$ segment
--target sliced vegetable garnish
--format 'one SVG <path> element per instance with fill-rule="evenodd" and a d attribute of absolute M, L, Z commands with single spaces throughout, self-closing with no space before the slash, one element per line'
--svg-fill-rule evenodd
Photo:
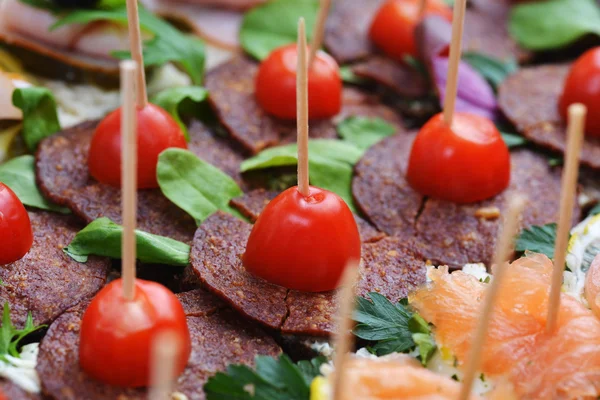
<path fill-rule="evenodd" d="M 34 326 L 33 319 L 31 314 L 29 312 L 23 329 L 16 329 L 12 323 L 10 316 L 10 306 L 8 302 L 5 302 L 3 309 L 2 323 L 0 327 L 0 360 L 6 361 L 6 356 L 10 356 L 20 358 L 19 348 L 20 342 L 28 335 L 46 327 L 46 325 Z"/>
<path fill-rule="evenodd" d="M 362 149 L 367 149 L 381 140 L 395 133 L 397 128 L 381 118 L 372 118 L 352 116 L 346 119 L 337 125 L 337 129 L 341 137 L 347 141 L 352 143 Z"/>
<path fill-rule="evenodd" d="M 353 316 L 357 324 L 353 332 L 358 337 L 365 340 L 376 342 L 371 348 L 377 355 L 384 355 L 396 352 L 408 352 L 418 347 L 422 364 L 426 364 L 437 348 L 435 342 L 431 336 L 431 330 L 428 323 L 419 315 L 410 310 L 407 306 L 401 303 L 393 304 L 386 297 L 376 293 L 369 293 L 370 300 L 361 297 L 357 297 L 357 307 Z"/>
<path fill-rule="evenodd" d="M 310 396 L 310 385 L 314 378 L 320 375 L 319 368 L 326 360 L 322 358 L 316 358 L 310 361 L 301 361 L 297 364 L 293 363 L 287 355 L 283 354 L 277 359 L 265 356 L 256 356 L 256 369 L 243 365 L 230 365 L 225 373 L 218 373 L 209 379 L 204 388 L 208 400 L 236 399 L 243 400 L 308 400 Z"/>
<path fill-rule="evenodd" d="M 204 43 L 197 37 L 184 34 L 171 25 L 140 6 L 139 12 L 140 24 L 143 29 L 152 33 L 154 37 L 144 43 L 144 60 L 145 66 L 159 66 L 169 62 L 179 63 L 196 85 L 201 84 L 203 80 L 205 56 Z M 127 12 L 125 7 L 121 6 L 113 9 L 97 10 L 78 10 L 70 12 L 56 22 L 52 27 L 52 30 L 65 25 L 77 23 L 85 24 L 100 21 L 110 21 L 127 25 Z M 130 53 L 126 51 L 117 51 L 112 54 L 116 57 L 122 59 L 130 58 Z"/>
<path fill-rule="evenodd" d="M 94 221 L 78 233 L 68 246 L 64 248 L 64 252 L 77 262 L 86 262 L 89 255 L 104 256 L 117 259 L 121 259 L 121 242 L 123 227 L 113 222 L 107 218 L 103 217 Z M 136 230 L 137 258 L 143 262 L 179 266 L 186 266 L 189 261 L 190 245 L 165 237 Z"/>
<path fill-rule="evenodd" d="M 520 45 L 528 49 L 540 51 L 560 48 L 568 45 L 588 34 L 595 34 L 600 35 L 600 7 L 595 0 L 548 0 L 546 1 L 537 1 L 516 5 L 512 9 L 509 21 L 509 30 L 511 34 Z"/>
<path fill-rule="evenodd" d="M 35 158 L 31 155 L 25 155 L 13 159 L 0 165 L 0 181 L 12 189 L 24 205 L 44 210 L 58 212 L 64 214 L 70 214 L 70 209 L 56 205 L 44 197 L 37 186 L 35 179 Z"/>
<path fill-rule="evenodd" d="M 176 87 L 163 90 L 152 98 L 151 102 L 165 109 L 175 120 L 179 125 L 184 133 L 187 141 L 189 141 L 189 134 L 186 126 L 182 120 L 183 117 L 190 116 L 195 116 L 200 118 L 202 109 L 197 106 L 207 98 L 208 94 L 207 90 L 199 86 L 190 86 L 188 87 Z"/>
<path fill-rule="evenodd" d="M 189 151 L 178 149 L 168 149 L 160 154 L 157 169 L 157 174 L 159 185 L 164 195 L 194 218 L 198 224 L 217 211 L 221 210 L 240 217 L 240 213 L 229 206 L 230 200 L 243 195 L 243 191 L 231 177 L 212 165 L 205 162 Z"/>
<path fill-rule="evenodd" d="M 541 226 L 534 225 L 523 230 L 518 237 L 515 246 L 515 250 L 519 252 L 529 251 L 543 254 L 552 259 L 554 256 L 556 235 L 557 231 L 557 223 L 552 223 Z"/>
<path fill-rule="evenodd" d="M 499 85 L 511 74 L 517 71 L 518 67 L 517 62 L 513 59 L 505 61 L 499 60 L 481 53 L 471 52 L 467 52 L 462 57 L 464 61 L 465 61 L 485 78 L 492 86 L 496 90 Z"/>
<path fill-rule="evenodd" d="M 23 114 L 23 135 L 25 143 L 30 151 L 35 151 L 39 142 L 43 139 L 61 130 L 61 126 L 58 119 L 57 108 L 56 102 L 53 94 L 49 89 L 40 87 L 27 87 L 25 88 L 18 88 L 13 92 L 12 99 L 14 106 L 22 110 Z"/>
<path fill-rule="evenodd" d="M 307 38 L 310 42 L 319 6 L 319 0 L 275 0 L 254 8 L 245 15 L 240 30 L 240 41 L 244 50 L 258 60 L 264 60 L 274 49 L 287 44 L 295 43 L 297 36 L 297 25 L 299 17 L 304 17 L 306 22 Z"/>

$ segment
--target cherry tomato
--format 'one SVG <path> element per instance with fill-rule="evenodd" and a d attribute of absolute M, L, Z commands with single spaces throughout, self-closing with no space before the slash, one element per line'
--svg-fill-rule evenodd
<path fill-rule="evenodd" d="M 559 101 L 559 111 L 563 119 L 567 121 L 568 107 L 574 103 L 582 103 L 591 111 L 587 113 L 586 122 L 586 134 L 595 137 L 600 137 L 600 113 L 596 111 L 600 110 L 600 46 L 586 52 L 579 58 L 574 63 L 566 79 L 562 94 Z"/>
<path fill-rule="evenodd" d="M 157 188 L 158 184 L 156 176 L 156 170 L 159 154 L 168 148 L 174 147 L 187 149 L 187 144 L 183 133 L 180 127 L 166 111 L 156 105 L 148 104 L 145 108 L 137 110 L 138 128 L 138 154 L 137 185 L 139 189 L 150 188 Z M 117 187 L 121 186 L 121 109 L 119 108 L 108 115 L 97 127 L 90 146 L 88 158 L 88 165 L 90 173 L 97 181 Z"/>
<path fill-rule="evenodd" d="M 257 101 L 266 112 L 280 118 L 296 120 L 296 81 L 297 47 L 294 43 L 274 50 L 260 65 L 255 82 L 255 92 Z M 309 119 L 327 118 L 338 114 L 341 108 L 342 84 L 338 65 L 334 59 L 324 52 L 319 51 L 308 74 Z"/>
<path fill-rule="evenodd" d="M 8 187 L 0 182 L 0 265 L 12 263 L 20 259 L 31 249 L 33 242 L 33 235 L 32 228 L 29 216 L 24 206 L 14 192 Z"/>
<path fill-rule="evenodd" d="M 407 180 L 413 188 L 425 195 L 458 203 L 467 203 L 479 201 L 495 196 L 507 188 L 510 180 L 510 155 L 507 147 L 495 125 L 488 118 L 466 113 L 455 113 L 451 129 L 444 121 L 442 114 L 436 115 L 422 127 L 415 140 L 410 154 L 407 175 Z"/>
<path fill-rule="evenodd" d="M 178 299 L 166 287 L 154 282 L 137 279 L 135 285 L 135 296 L 131 302 L 123 297 L 122 280 L 117 279 L 106 286 L 98 293 L 89 305 L 81 322 L 79 353 L 80 364 L 84 371 L 92 377 L 106 384 L 127 387 L 140 387 L 149 385 L 150 357 L 153 340 L 163 330 L 172 330 L 181 337 L 181 351 L 176 360 L 176 374 L 182 374 L 191 353 L 191 342 L 184 310 Z"/>
<path fill-rule="evenodd" d="M 422 0 L 389 0 L 382 5 L 376 14 L 370 28 L 369 34 L 372 41 L 389 56 L 398 61 L 403 62 L 406 55 L 417 57 L 417 51 L 414 34 L 414 30 L 420 21 L 420 6 Z M 427 0 L 425 12 L 424 15 L 438 15 L 452 22 L 452 13 L 450 8 L 440 0 Z"/>
<path fill-rule="evenodd" d="M 329 291 L 336 288 L 347 263 L 351 260 L 359 260 L 361 253 L 361 242 L 354 216 L 344 201 L 334 193 L 311 186 L 309 196 L 305 197 L 294 187 L 287 189 L 269 203 L 259 217 L 251 232 L 243 259 L 244 265 L 249 272 L 272 283 L 291 289 L 313 292 Z"/>

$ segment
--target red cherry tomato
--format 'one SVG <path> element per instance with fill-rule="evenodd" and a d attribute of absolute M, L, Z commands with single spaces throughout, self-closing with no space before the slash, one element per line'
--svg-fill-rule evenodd
<path fill-rule="evenodd" d="M 310 197 L 305 197 L 299 192 L 297 187 L 292 187 L 283 192 L 269 203 L 257 220 L 251 232 L 243 259 L 244 265 L 249 272 L 272 283 L 291 289 L 313 292 L 327 291 L 336 288 L 347 263 L 351 260 L 359 260 L 361 253 L 361 242 L 354 216 L 344 201 L 334 193 L 315 187 L 310 187 Z"/>
<path fill-rule="evenodd" d="M 187 145 L 184 135 L 179 126 L 165 110 L 153 104 L 148 104 L 145 108 L 137 110 L 138 128 L 138 154 L 137 185 L 139 189 L 159 187 L 156 176 L 156 170 L 159 154 L 168 148 L 174 147 L 187 149 Z M 121 185 L 121 109 L 119 108 L 108 115 L 97 127 L 90 146 L 88 160 L 88 165 L 90 173 L 97 181 L 118 187 Z"/>
<path fill-rule="evenodd" d="M 266 112 L 283 119 L 296 119 L 296 78 L 297 46 L 293 44 L 275 50 L 262 62 L 256 75 L 255 90 L 257 101 Z M 324 52 L 319 51 L 308 74 L 309 119 L 327 118 L 338 114 L 341 108 L 342 84 L 338 65 L 334 59 Z"/>
<path fill-rule="evenodd" d="M 8 187 L 0 182 L 0 265 L 12 263 L 22 258 L 30 249 L 33 243 L 33 235 L 32 228 L 29 216 L 24 206 L 14 192 Z"/>
<path fill-rule="evenodd" d="M 574 63 L 565 82 L 562 94 L 559 101 L 559 111 L 563 119 L 567 121 L 568 107 L 574 103 L 581 103 L 588 107 L 589 111 L 586 118 L 586 134 L 595 137 L 600 137 L 600 103 L 600 46 L 586 52 L 579 58 Z"/>
<path fill-rule="evenodd" d="M 117 279 L 106 286 L 97 294 L 88 307 L 81 322 L 79 353 L 80 364 L 84 371 L 92 377 L 106 384 L 127 387 L 140 387 L 149 385 L 150 355 L 153 341 L 157 334 L 165 330 L 172 330 L 180 337 L 181 343 L 180 352 L 176 359 L 176 374 L 182 374 L 191 353 L 191 342 L 185 313 L 181 304 L 172 292 L 158 283 L 137 279 L 135 285 L 135 296 L 133 301 L 128 301 L 123 297 L 122 280 Z"/>
<path fill-rule="evenodd" d="M 406 55 L 417 57 L 417 51 L 414 34 L 414 30 L 420 21 L 419 17 L 421 0 L 389 0 L 383 4 L 377 13 L 371 25 L 369 34 L 372 41 L 389 56 L 398 61 L 403 61 Z M 428 0 L 426 4 L 425 15 L 438 15 L 452 22 L 452 13 L 450 8 L 440 0 Z"/>
<path fill-rule="evenodd" d="M 495 125 L 488 118 L 466 113 L 455 113 L 451 129 L 444 121 L 442 114 L 436 115 L 422 127 L 415 140 L 410 155 L 407 175 L 407 179 L 411 186 L 424 195 L 459 203 L 467 203 L 479 201 L 495 196 L 507 188 L 510 180 L 510 155 L 507 147 Z"/>

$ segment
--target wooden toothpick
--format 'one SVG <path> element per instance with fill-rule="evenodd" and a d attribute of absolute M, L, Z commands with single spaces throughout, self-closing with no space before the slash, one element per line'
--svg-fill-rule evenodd
<path fill-rule="evenodd" d="M 308 124 L 308 94 L 307 61 L 307 47 L 305 31 L 305 23 L 304 18 L 300 18 L 298 26 L 298 37 L 297 84 L 297 135 L 298 157 L 298 190 L 303 196 L 308 197 L 310 193 L 309 188 L 308 142 L 309 131 Z"/>
<path fill-rule="evenodd" d="M 128 33 L 129 35 L 130 50 L 132 55 L 132 59 L 137 62 L 139 68 L 138 69 L 136 77 L 136 100 L 138 107 L 143 108 L 148 104 L 145 77 L 145 73 L 142 47 L 141 32 L 139 20 L 138 7 L 137 0 L 127 0 Z"/>
<path fill-rule="evenodd" d="M 452 126 L 453 117 L 455 109 L 458 81 L 458 73 L 462 50 L 462 40 L 466 7 L 466 0 L 455 0 L 453 14 L 452 33 L 452 37 L 450 46 L 449 61 L 446 89 L 444 99 L 443 113 L 444 120 L 448 126 Z"/>
<path fill-rule="evenodd" d="M 550 294 L 548 305 L 548 312 L 546 326 L 547 333 L 552 333 L 555 328 L 558 313 L 560 306 L 560 297 L 568 243 L 572 221 L 572 217 L 577 185 L 580 155 L 584 133 L 587 108 L 582 104 L 572 104 L 568 110 L 567 147 L 563 172 L 561 188 L 560 210 L 555 243 L 554 264 Z"/>
<path fill-rule="evenodd" d="M 133 300 L 135 292 L 136 242 L 135 236 L 137 205 L 137 117 L 134 93 L 134 81 L 138 66 L 135 61 L 128 60 L 120 63 L 121 74 L 121 96 L 122 100 L 121 119 L 121 143 L 122 163 L 121 167 L 122 177 L 122 216 L 123 224 L 122 247 L 122 266 L 123 294 L 126 299 Z"/>
<path fill-rule="evenodd" d="M 320 7 L 318 15 L 316 24 L 314 29 L 313 40 L 311 44 L 309 56 L 308 66 L 308 70 L 311 69 L 317 53 L 322 46 L 325 30 L 326 21 L 328 16 L 331 5 L 331 0 L 321 0 Z"/>
<path fill-rule="evenodd" d="M 424 16 L 426 11 L 427 5 L 428 0 L 420 0 L 418 13 L 419 19 L 419 20 L 423 19 Z"/>
<path fill-rule="evenodd" d="M 181 344 L 178 336 L 174 331 L 168 330 L 159 333 L 153 340 L 151 352 L 151 362 L 149 400 L 163 400 L 170 399 L 170 395 L 173 391 L 173 383 L 176 378 L 176 360 Z"/>
<path fill-rule="evenodd" d="M 473 383 L 481 364 L 482 352 L 488 330 L 491 317 L 493 310 L 506 269 L 506 264 L 514 249 L 514 239 L 518 224 L 519 217 L 525 206 L 525 201 L 523 197 L 517 196 L 511 200 L 499 237 L 493 262 L 495 266 L 494 277 L 487 291 L 479 320 L 468 356 L 465 373 L 459 397 L 460 400 L 468 400 Z"/>
<path fill-rule="evenodd" d="M 333 400 L 338 400 L 342 398 L 344 387 L 344 367 L 347 355 L 352 349 L 354 341 L 351 331 L 354 323 L 352 318 L 355 302 L 355 289 L 358 278 L 359 263 L 356 259 L 348 263 L 342 277 L 342 284 L 339 297 L 339 302 L 338 325 L 334 339 L 334 347 L 335 351 L 334 362 L 335 371 L 332 392 L 333 390 Z"/>

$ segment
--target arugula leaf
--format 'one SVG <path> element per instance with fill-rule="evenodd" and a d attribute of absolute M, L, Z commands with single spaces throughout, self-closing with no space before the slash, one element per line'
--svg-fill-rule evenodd
<path fill-rule="evenodd" d="M 70 209 L 59 206 L 46 199 L 40 192 L 35 180 L 35 160 L 33 155 L 24 155 L 8 161 L 0 165 L 0 181 L 12 189 L 24 205 L 40 209 L 58 212 L 64 214 L 70 214 Z"/>
<path fill-rule="evenodd" d="M 501 132 L 502 137 L 505 143 L 509 149 L 519 147 L 524 145 L 528 143 L 527 139 L 522 136 L 516 134 L 505 132 Z"/>
<path fill-rule="evenodd" d="M 588 34 L 600 35 L 600 7 L 595 0 L 548 0 L 546 1 L 530 2 L 517 5 L 512 8 L 509 20 L 509 32 L 520 45 L 528 49 L 540 51 L 560 48 L 568 45 Z"/>
<path fill-rule="evenodd" d="M 199 86 L 190 86 L 188 87 L 176 87 L 163 90 L 152 98 L 151 102 L 165 109 L 176 121 L 183 131 L 187 141 L 189 141 L 189 134 L 186 126 L 182 120 L 182 116 L 195 116 L 200 117 L 198 104 L 203 102 L 208 96 L 207 90 Z"/>
<path fill-rule="evenodd" d="M 243 192 L 231 177 L 212 165 L 205 162 L 192 153 L 186 150 L 171 148 L 160 153 L 157 168 L 157 176 L 159 185 L 164 195 L 175 204 L 189 214 L 200 224 L 208 217 L 217 211 L 221 210 L 242 218 L 241 213 L 229 206 L 230 200 L 243 195 Z"/>
<path fill-rule="evenodd" d="M 14 106 L 22 110 L 23 114 L 23 128 L 22 130 L 25 143 L 30 151 L 35 151 L 39 142 L 43 139 L 61 130 L 61 127 L 58 118 L 56 101 L 50 89 L 39 87 L 16 88 L 12 95 L 12 101 Z"/>
<path fill-rule="evenodd" d="M 105 256 L 116 259 L 121 259 L 121 242 L 123 227 L 113 222 L 107 218 L 103 217 L 95 220 L 78 233 L 68 246 L 63 249 L 66 254 L 77 262 L 86 262 L 89 255 Z M 136 230 L 136 239 L 137 257 L 140 261 L 144 262 L 178 266 L 186 266 L 189 262 L 190 245 L 165 237 Z"/>
<path fill-rule="evenodd" d="M 274 0 L 254 8 L 245 14 L 240 29 L 240 42 L 243 49 L 252 56 L 259 60 L 263 60 L 275 49 L 287 44 L 295 43 L 297 38 L 297 26 L 299 17 L 304 17 L 306 22 L 307 41 L 311 41 L 313 31 L 319 6 L 319 0 Z"/>
<path fill-rule="evenodd" d="M 356 210 L 353 200 L 351 185 L 353 174 L 353 166 L 361 158 L 364 151 L 352 144 L 344 141 L 328 139 L 309 140 L 309 168 L 311 184 L 338 194 L 348 205 L 352 210 Z M 241 167 L 242 172 L 276 167 L 297 165 L 297 144 L 292 144 L 266 149 L 255 156 L 242 162 Z"/>
<path fill-rule="evenodd" d="M 517 71 L 518 67 L 517 63 L 513 58 L 507 61 L 503 61 L 477 52 L 467 52 L 462 56 L 463 60 L 467 62 L 472 67 L 491 84 L 495 91 L 498 87 L 508 76 Z"/>
<path fill-rule="evenodd" d="M 396 128 L 381 118 L 371 118 L 355 116 L 351 116 L 338 124 L 337 129 L 340 136 L 345 140 L 356 145 L 358 147 L 365 150 L 381 140 L 396 133 Z"/>
<path fill-rule="evenodd" d="M 277 359 L 265 356 L 256 356 L 256 369 L 243 365 L 230 365 L 225 372 L 221 372 L 210 378 L 203 388 L 208 400 L 308 400 L 310 396 L 310 383 L 320 373 L 318 368 L 325 360 L 321 358 L 295 365 L 287 355 L 283 354 Z M 305 368 L 308 364 L 312 365 L 310 369 Z"/>
<path fill-rule="evenodd" d="M 534 225 L 529 228 L 524 229 L 517 238 L 515 246 L 515 250 L 519 252 L 531 251 L 544 254 L 551 259 L 554 257 L 555 246 L 555 242 L 557 231 L 557 223 L 552 223 L 541 226 Z"/>
<path fill-rule="evenodd" d="M 140 26 L 155 35 L 153 38 L 145 42 L 143 50 L 145 67 L 159 66 L 169 62 L 177 62 L 191 78 L 194 84 L 198 85 L 202 83 L 203 79 L 205 55 L 203 42 L 198 37 L 186 35 L 181 32 L 165 21 L 156 16 L 140 6 L 139 10 Z M 98 21 L 110 21 L 121 24 L 127 24 L 127 14 L 126 7 L 122 6 L 111 9 L 97 10 L 77 10 L 70 12 L 56 22 L 51 28 L 52 30 L 62 26 L 77 23 L 85 24 Z M 114 51 L 113 56 L 122 59 L 129 58 L 131 53 L 124 51 Z"/>
<path fill-rule="evenodd" d="M 6 356 L 8 355 L 19 358 L 20 356 L 19 349 L 20 341 L 28 335 L 46 327 L 46 325 L 34 326 L 33 319 L 31 313 L 28 313 L 24 328 L 20 330 L 15 328 L 10 317 L 10 306 L 8 302 L 5 302 L 3 310 L 2 323 L 0 327 L 0 360 L 7 361 Z"/>

